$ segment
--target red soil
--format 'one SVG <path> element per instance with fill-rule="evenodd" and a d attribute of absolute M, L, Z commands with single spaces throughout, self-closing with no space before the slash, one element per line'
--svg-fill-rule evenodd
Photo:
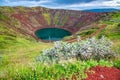
<path fill-rule="evenodd" d="M 88 76 L 85 80 L 120 80 L 120 69 L 119 69 L 112 67 L 105 67 L 97 66 L 93 68 L 91 68 L 86 72 Z"/>

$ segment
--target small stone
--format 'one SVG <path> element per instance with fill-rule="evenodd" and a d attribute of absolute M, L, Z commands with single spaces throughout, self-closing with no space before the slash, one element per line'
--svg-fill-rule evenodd
<path fill-rule="evenodd" d="M 104 78 L 104 76 L 102 75 L 99 76 L 102 78 Z"/>

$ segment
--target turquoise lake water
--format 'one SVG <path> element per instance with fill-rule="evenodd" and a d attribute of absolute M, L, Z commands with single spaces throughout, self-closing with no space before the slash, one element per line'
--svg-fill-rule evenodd
<path fill-rule="evenodd" d="M 72 33 L 68 31 L 63 29 L 57 28 L 45 28 L 43 29 L 37 30 L 35 33 L 37 37 L 43 40 L 53 41 L 57 41 L 62 39 L 66 36 L 70 36 L 71 34 Z"/>

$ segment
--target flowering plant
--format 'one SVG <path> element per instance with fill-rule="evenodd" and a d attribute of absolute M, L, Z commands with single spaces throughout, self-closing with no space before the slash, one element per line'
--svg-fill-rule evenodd
<path fill-rule="evenodd" d="M 85 40 L 81 40 L 79 36 L 79 38 L 77 42 L 71 43 L 70 43 L 59 41 L 54 42 L 54 47 L 50 49 L 43 50 L 42 54 L 38 57 L 37 56 L 36 60 L 44 62 L 58 62 L 62 60 L 67 60 L 72 58 L 76 58 L 78 60 L 86 60 L 93 59 L 98 60 L 103 59 L 107 59 L 113 56 L 113 52 L 111 48 L 112 46 L 112 42 L 110 40 L 103 36 L 102 38 L 98 39 L 94 38 L 96 37 L 88 38 Z"/>

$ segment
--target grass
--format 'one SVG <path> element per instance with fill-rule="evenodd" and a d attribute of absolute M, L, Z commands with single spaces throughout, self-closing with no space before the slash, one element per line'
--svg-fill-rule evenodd
<path fill-rule="evenodd" d="M 0 19 L 4 21 L 8 20 L 8 17 L 3 14 L 0 12 Z"/>
<path fill-rule="evenodd" d="M 58 12 L 58 13 L 55 14 L 53 20 L 54 20 L 54 24 L 60 26 L 64 26 L 67 21 L 69 16 L 65 15 L 63 15 Z"/>
<path fill-rule="evenodd" d="M 16 11 L 11 7 L 5 6 L 6 7 L 2 6 L 0 8 L 0 12 L 7 12 L 12 13 Z"/>
<path fill-rule="evenodd" d="M 90 35 L 96 31 L 97 29 L 92 28 L 92 29 L 85 30 L 77 32 L 76 35 L 80 35 L 82 37 L 88 35 Z"/>
<path fill-rule="evenodd" d="M 43 49 L 52 47 L 52 44 L 50 43 L 37 42 L 32 38 L 29 36 L 24 35 L 19 33 L 20 32 L 17 32 L 12 29 L 10 29 L 4 26 L 6 24 L 4 24 L 0 22 L 0 78 L 4 76 L 5 77 L 7 77 L 6 72 L 6 71 L 10 71 L 9 70 L 14 68 L 15 70 L 15 68 L 19 69 L 19 67 L 23 67 L 24 65 L 24 67 L 29 64 L 29 63 L 34 62 L 36 56 L 39 56 L 41 52 Z M 12 72 L 13 71 L 9 72 L 12 73 Z"/>
<path fill-rule="evenodd" d="M 59 24 L 56 24 L 60 26 L 64 26 L 64 25 L 67 21 L 68 20 L 68 16 L 66 16 L 62 18 L 61 16 L 61 21 L 60 19 Z"/>
<path fill-rule="evenodd" d="M 7 75 L 6 73 L 6 69 L 8 71 L 11 69 L 19 69 L 20 67 L 22 68 L 29 64 L 30 63 L 35 61 L 35 57 L 36 57 L 41 54 L 39 53 L 44 49 L 52 47 L 52 44 L 48 43 L 36 42 L 29 41 L 24 39 L 19 38 L 18 41 L 20 43 L 16 43 L 12 46 L 8 46 L 10 47 L 6 49 L 1 49 L 0 51 L 3 53 L 0 53 L 1 60 L 0 69 L 0 73 L 1 71 L 0 77 L 4 77 L 2 76 Z M 11 73 L 14 71 L 9 72 Z M 7 77 L 9 76 L 4 76 Z"/>
<path fill-rule="evenodd" d="M 7 65 L 12 64 L 16 65 L 20 64 L 24 64 L 28 63 L 35 60 L 34 59 L 34 58 L 39 55 L 42 50 L 46 48 L 48 48 L 52 46 L 52 44 L 49 44 L 40 42 L 36 43 L 38 42 L 30 42 L 26 40 L 20 38 L 19 40 L 18 38 L 18 42 L 20 42 L 15 44 L 17 45 L 10 46 L 10 47 L 6 49 L 2 49 L 2 51 L 0 52 L 4 53 L 0 55 L 2 55 L 2 62 L 3 60 L 2 65 L 3 66 L 5 67 L 6 65 L 7 62 Z"/>
<path fill-rule="evenodd" d="M 120 39 L 120 35 L 119 37 L 120 33 L 119 32 L 120 28 L 119 25 L 118 27 L 119 23 L 115 23 L 111 25 L 108 25 L 104 30 L 99 33 L 99 35 L 105 35 L 111 39 L 113 40 L 114 39 Z"/>
<path fill-rule="evenodd" d="M 51 43 L 36 42 L 34 39 L 27 35 L 27 36 L 15 31 L 12 29 L 6 27 L 6 24 L 0 21 L 0 79 L 7 80 L 48 80 L 56 80 L 62 78 L 67 78 L 71 79 L 73 74 L 77 72 L 80 75 L 76 76 L 81 79 L 81 78 L 85 78 L 86 76 L 84 73 L 85 70 L 89 68 L 97 65 L 108 66 L 114 66 L 118 68 L 120 67 L 119 65 L 120 59 L 119 57 L 115 60 L 116 64 L 111 61 L 112 62 L 102 60 L 99 62 L 93 60 L 87 61 L 72 61 L 73 63 L 68 62 L 63 64 L 53 64 L 55 65 L 48 64 L 44 65 L 40 63 L 35 61 L 35 57 L 39 56 L 42 50 L 47 49 L 45 48 L 50 48 L 54 45 Z M 103 21 L 99 24 L 107 24 L 107 27 L 103 30 L 96 36 L 101 37 L 99 36 L 104 35 L 112 40 L 114 44 L 113 43 L 113 47 L 114 51 L 120 54 L 120 28 L 119 17 L 120 17 L 119 13 L 111 13 L 112 17 L 109 21 Z M 82 37 L 90 35 L 96 31 L 98 29 L 91 29 L 93 28 L 78 32 L 77 34 L 72 36 L 72 38 L 78 36 L 76 35 L 84 36 Z M 59 13 L 56 13 L 54 17 L 54 24 L 62 26 L 64 25 L 62 24 L 65 23 L 68 18 L 67 15 L 63 20 L 63 23 L 58 20 L 60 19 L 58 19 L 60 15 Z M 3 12 L 14 12 L 14 9 L 12 8 L 6 7 L 8 8 L 0 7 L 0 11 Z M 3 22 L 4 21 L 8 20 L 8 17 L 5 15 L 1 13 L 0 14 L 0 18 Z M 43 14 L 44 16 L 47 20 L 48 24 L 50 24 L 50 15 L 46 13 L 47 14 Z M 20 11 L 24 11 L 24 9 L 23 7 L 19 7 Z M 76 26 L 78 27 L 83 24 L 81 24 L 81 23 Z M 42 13 L 43 12 L 43 8 L 41 8 Z"/>
<path fill-rule="evenodd" d="M 54 24 L 57 25 L 59 21 L 59 14 L 57 12 L 54 17 Z"/>
<path fill-rule="evenodd" d="M 120 24 L 119 19 L 120 17 L 119 12 L 114 12 L 116 13 L 111 13 L 112 18 L 109 19 L 111 20 L 105 21 L 100 22 L 100 25 L 102 23 L 103 24 L 107 24 L 107 27 L 103 30 L 97 35 L 99 37 L 103 35 L 104 35 L 113 41 L 114 45 L 113 43 L 113 49 L 116 53 L 120 54 Z"/>
<path fill-rule="evenodd" d="M 92 34 L 98 30 L 98 28 L 91 28 L 89 29 L 85 30 L 87 29 L 83 30 L 81 30 L 76 33 L 75 34 L 64 38 L 64 40 L 68 40 L 72 38 L 77 38 L 79 36 L 84 37 L 92 35 Z"/>
<path fill-rule="evenodd" d="M 77 27 L 81 27 L 83 23 L 79 23 L 75 26 Z"/>
<path fill-rule="evenodd" d="M 87 77 L 87 75 L 83 72 L 86 70 L 97 65 L 106 66 L 113 66 L 113 63 L 112 63 L 108 61 L 100 60 L 99 62 L 92 60 L 88 61 L 76 61 L 72 63 L 70 62 L 61 64 L 59 63 L 60 64 L 55 64 L 50 66 L 48 65 L 44 65 L 40 63 L 36 63 L 36 62 L 34 63 L 26 64 L 26 66 L 21 65 L 16 67 L 13 67 L 13 65 L 8 67 L 4 70 L 7 73 L 1 72 L 1 79 L 6 79 L 21 80 L 53 80 L 68 79 L 72 79 L 73 75 L 75 75 L 75 77 L 79 80 L 80 80 Z"/>

